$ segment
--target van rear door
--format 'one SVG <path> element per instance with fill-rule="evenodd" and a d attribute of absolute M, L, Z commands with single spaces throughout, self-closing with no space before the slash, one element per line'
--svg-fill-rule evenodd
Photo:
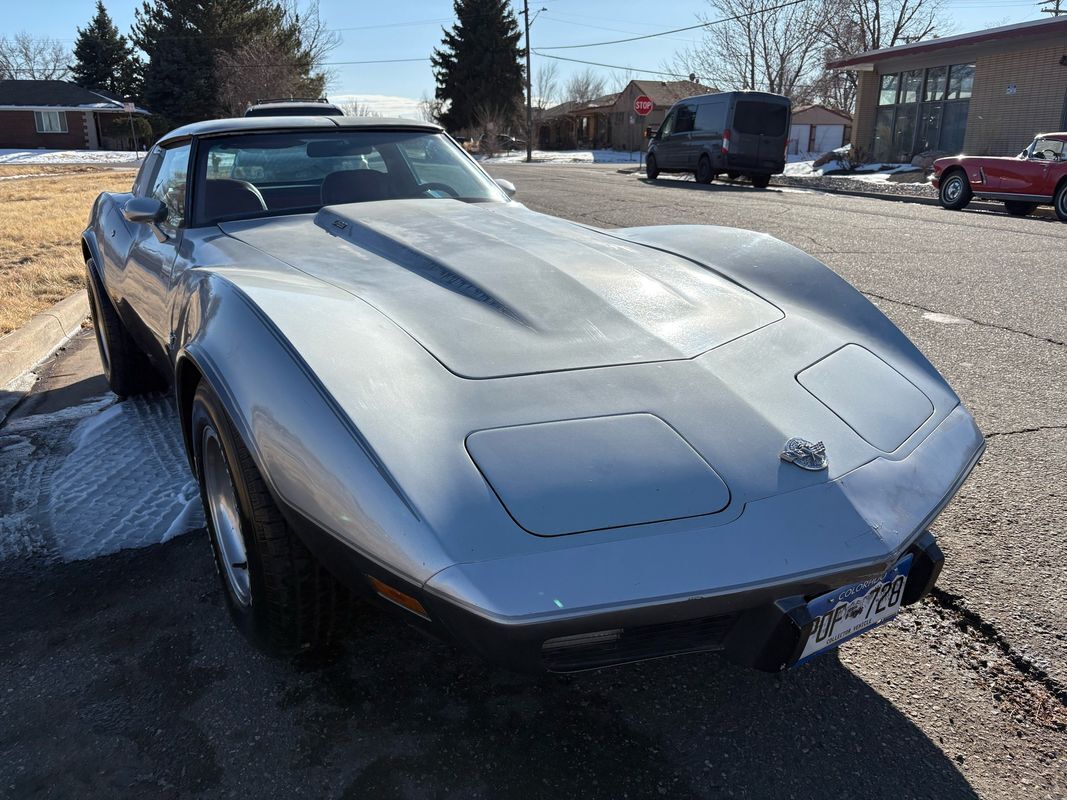
<path fill-rule="evenodd" d="M 735 102 L 730 126 L 731 134 L 727 164 L 732 169 L 757 171 L 763 173 L 775 173 L 783 170 L 790 117 L 790 108 L 787 102 L 740 97 Z"/>

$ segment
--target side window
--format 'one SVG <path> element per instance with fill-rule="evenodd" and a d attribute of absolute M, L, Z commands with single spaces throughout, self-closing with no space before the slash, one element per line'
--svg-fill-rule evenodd
<path fill-rule="evenodd" d="M 660 129 L 660 134 L 661 138 L 665 138 L 671 135 L 674 131 L 676 116 L 676 112 L 672 110 L 665 119 Z"/>
<path fill-rule="evenodd" d="M 1032 157 L 1037 159 L 1060 160 L 1063 158 L 1064 143 L 1062 141 L 1049 139 L 1037 139 L 1034 143 L 1032 151 Z"/>
<path fill-rule="evenodd" d="M 679 107 L 677 111 L 677 118 L 674 133 L 680 133 L 691 132 L 694 128 L 696 113 L 696 105 L 688 104 Z"/>
<path fill-rule="evenodd" d="M 180 228 L 184 222 L 186 192 L 190 151 L 190 144 L 186 144 L 163 151 L 162 163 L 152 182 L 148 195 L 157 199 L 165 205 L 168 213 L 162 224 L 167 227 Z"/>
<path fill-rule="evenodd" d="M 709 102 L 697 107 L 695 130 L 721 136 L 725 123 L 725 116 L 726 104 L 721 102 Z"/>
<path fill-rule="evenodd" d="M 132 188 L 132 192 L 135 196 L 142 197 L 146 196 L 149 186 L 151 180 L 154 176 L 158 166 L 161 156 L 161 151 L 158 147 L 154 147 L 144 160 L 137 174 Z"/>

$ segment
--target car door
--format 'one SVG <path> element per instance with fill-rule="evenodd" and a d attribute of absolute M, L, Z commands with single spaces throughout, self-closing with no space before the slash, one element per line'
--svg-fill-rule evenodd
<path fill-rule="evenodd" d="M 1051 140 L 1036 139 L 1025 153 L 1025 158 L 1013 159 L 1006 159 L 993 165 L 992 174 L 987 168 L 987 175 L 997 192 L 1036 196 L 1051 196 L 1051 190 L 1045 191 L 1050 167 L 1055 163 L 1062 146 L 1062 142 Z"/>
<path fill-rule="evenodd" d="M 659 129 L 657 145 L 655 151 L 656 158 L 661 169 L 677 169 L 681 157 L 679 151 L 682 145 L 682 139 L 675 135 L 675 128 L 677 121 L 677 109 L 673 108 L 668 113 Z"/>
<path fill-rule="evenodd" d="M 166 215 L 159 225 L 160 237 L 153 226 L 145 224 L 135 225 L 121 284 L 123 298 L 134 319 L 127 321 L 131 332 L 154 361 L 165 363 L 170 330 L 167 298 L 178 248 L 180 244 L 186 219 L 186 201 L 191 145 L 187 142 L 162 149 L 160 165 L 147 187 L 146 196 L 159 200 L 166 208 Z"/>

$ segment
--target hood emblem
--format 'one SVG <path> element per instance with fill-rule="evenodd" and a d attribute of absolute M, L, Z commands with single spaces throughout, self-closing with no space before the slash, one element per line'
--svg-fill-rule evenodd
<path fill-rule="evenodd" d="M 812 443 L 799 437 L 793 437 L 786 442 L 780 456 L 782 460 L 792 463 L 803 469 L 815 471 L 827 468 L 828 460 L 823 442 Z"/>

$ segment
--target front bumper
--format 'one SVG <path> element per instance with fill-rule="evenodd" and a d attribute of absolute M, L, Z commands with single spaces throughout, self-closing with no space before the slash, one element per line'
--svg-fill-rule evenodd
<path fill-rule="evenodd" d="M 738 519 L 726 526 L 624 540 L 508 559 L 454 565 L 432 576 L 419 595 L 430 616 L 448 635 L 497 663 L 519 671 L 573 671 L 685 652 L 721 650 L 736 661 L 759 669 L 777 671 L 793 664 L 813 623 L 806 613 L 806 601 L 835 588 L 879 576 L 909 551 L 916 557 L 905 590 L 904 604 L 916 603 L 930 591 L 945 559 L 927 528 L 958 490 L 984 450 L 984 440 L 969 413 L 960 405 L 918 446 L 902 459 L 879 458 L 832 482 L 750 503 Z"/>

